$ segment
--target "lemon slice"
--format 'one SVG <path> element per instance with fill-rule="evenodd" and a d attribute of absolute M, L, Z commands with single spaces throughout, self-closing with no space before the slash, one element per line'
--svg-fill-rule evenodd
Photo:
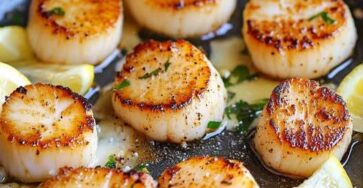
<path fill-rule="evenodd" d="M 50 83 L 56 85 L 60 85 L 71 88 L 69 89 L 80 94 L 85 94 L 89 89 L 92 85 L 94 78 L 94 65 L 61 65 L 47 64 L 35 63 L 30 61 L 26 63 L 17 63 L 17 65 L 22 65 L 17 68 L 24 74 L 33 82 L 37 82 Z"/>
<path fill-rule="evenodd" d="M 8 26 L 4 27 L 0 27 L 0 61 L 8 63 L 14 61 L 29 59 L 33 58 L 33 54 L 30 46 L 28 40 L 25 29 L 23 27 L 17 26 Z"/>
<path fill-rule="evenodd" d="M 351 188 L 353 187 L 351 182 L 346 172 L 338 159 L 333 155 L 331 155 L 328 159 L 311 177 L 306 180 L 300 185 L 296 188 Z"/>
<path fill-rule="evenodd" d="M 7 96 L 17 88 L 17 87 L 26 85 L 30 84 L 30 82 L 27 78 L 14 68 L 11 66 L 4 63 L 0 63 L 0 110 L 1 112 L 1 107 L 4 102 L 5 102 L 5 96 Z"/>
<path fill-rule="evenodd" d="M 347 103 L 348 108 L 352 117 L 353 125 L 353 130 L 358 132 L 362 132 L 363 134 L 363 107 L 362 109 L 363 103 L 363 64 L 362 64 L 353 69 L 353 71 L 346 76 L 341 83 L 338 88 L 337 91 L 343 98 Z"/>

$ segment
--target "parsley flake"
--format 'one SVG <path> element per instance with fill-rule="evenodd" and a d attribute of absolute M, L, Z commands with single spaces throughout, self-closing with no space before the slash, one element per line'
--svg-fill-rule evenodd
<path fill-rule="evenodd" d="M 238 123 L 237 130 L 241 133 L 245 133 L 249 130 L 248 129 L 254 120 L 254 119 L 258 117 L 267 103 L 269 99 L 264 99 L 252 104 L 250 104 L 242 100 L 239 101 L 225 108 L 225 113 L 228 119 L 232 119 L 232 114 L 236 118 Z"/>
<path fill-rule="evenodd" d="M 153 76 L 156 76 L 162 71 L 161 68 L 158 68 L 149 73 L 146 73 L 142 76 L 138 78 L 140 79 L 145 79 L 149 78 Z"/>
<path fill-rule="evenodd" d="M 230 101 L 235 97 L 236 93 L 229 91 L 227 91 L 228 98 L 227 101 Z"/>
<path fill-rule="evenodd" d="M 336 23 L 335 22 L 335 20 L 330 17 L 327 12 L 323 11 L 319 13 L 315 15 L 314 15 L 307 20 L 309 21 L 314 20 L 316 18 L 321 17 L 325 23 L 330 24 L 328 25 Z"/>
<path fill-rule="evenodd" d="M 169 60 L 171 59 L 168 59 L 164 65 L 164 71 L 166 72 L 171 64 Z"/>
<path fill-rule="evenodd" d="M 148 173 L 149 173 L 149 170 L 148 170 L 146 165 L 145 164 L 141 164 L 137 166 L 133 169 L 136 170 L 137 172 Z"/>
<path fill-rule="evenodd" d="M 116 159 L 115 155 L 110 155 L 108 158 L 108 160 L 105 165 L 106 167 L 111 168 L 116 168 Z"/>
<path fill-rule="evenodd" d="M 222 79 L 224 83 L 225 87 L 229 87 L 240 83 L 244 81 L 253 79 L 257 76 L 255 74 L 251 74 L 247 66 L 240 65 L 236 67 L 227 78 L 222 78 Z"/>
<path fill-rule="evenodd" d="M 46 11 L 46 13 L 48 16 L 55 15 L 60 16 L 64 16 L 65 14 L 65 12 L 63 8 L 59 7 L 56 7 L 48 11 Z"/>
<path fill-rule="evenodd" d="M 221 123 L 222 122 L 216 121 L 209 121 L 207 127 L 207 128 L 212 129 L 218 129 L 220 127 Z"/>
<path fill-rule="evenodd" d="M 164 70 L 163 70 L 160 68 L 158 68 L 149 73 L 146 73 L 142 76 L 138 78 L 140 79 L 145 79 L 149 78 L 153 76 L 157 76 L 160 72 L 166 72 L 171 64 L 170 60 L 169 62 L 170 59 L 169 59 L 165 62 L 164 66 Z"/>
<path fill-rule="evenodd" d="M 130 81 L 126 79 L 124 80 L 113 88 L 115 90 L 119 90 L 129 86 L 130 85 Z"/>

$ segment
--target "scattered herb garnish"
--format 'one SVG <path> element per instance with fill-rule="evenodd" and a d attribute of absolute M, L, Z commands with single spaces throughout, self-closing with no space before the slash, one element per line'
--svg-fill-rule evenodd
<path fill-rule="evenodd" d="M 17 11 L 7 14 L 6 15 L 5 21 L 7 19 L 9 20 L 9 24 L 12 25 L 24 25 L 25 22 L 24 17 L 21 12 Z"/>
<path fill-rule="evenodd" d="M 226 78 L 222 78 L 224 83 L 225 87 L 229 87 L 235 85 L 244 81 L 253 79 L 257 76 L 255 74 L 251 74 L 247 66 L 239 65 L 231 72 L 230 76 Z"/>
<path fill-rule="evenodd" d="M 116 159 L 115 155 L 110 155 L 108 158 L 108 160 L 105 165 L 106 167 L 111 168 L 116 168 Z"/>
<path fill-rule="evenodd" d="M 117 90 L 122 89 L 129 86 L 130 85 L 130 81 L 126 79 L 125 79 L 119 84 L 117 85 L 112 89 Z"/>
<path fill-rule="evenodd" d="M 258 117 L 258 116 L 262 111 L 262 110 L 267 103 L 269 99 L 263 99 L 253 104 L 249 104 L 245 101 L 241 100 L 234 104 L 229 106 L 225 109 L 225 113 L 228 119 L 232 119 L 232 115 L 234 115 L 238 122 L 237 131 L 241 132 L 242 133 L 246 133 L 248 129 L 252 123 L 254 119 Z"/>
<path fill-rule="evenodd" d="M 170 63 L 169 59 L 165 62 L 164 66 L 164 70 L 163 70 L 160 68 L 158 68 L 152 71 L 152 72 L 146 73 L 142 76 L 138 78 L 140 79 L 145 79 L 149 78 L 153 76 L 157 76 L 160 72 L 166 72 L 171 64 L 171 61 Z"/>
<path fill-rule="evenodd" d="M 121 52 L 122 56 L 126 56 L 128 51 L 127 50 L 126 48 L 122 48 Z"/>
<path fill-rule="evenodd" d="M 166 72 L 171 64 L 169 60 L 169 58 L 166 63 L 164 65 L 164 71 Z"/>
<path fill-rule="evenodd" d="M 65 12 L 63 8 L 59 7 L 56 7 L 46 12 L 47 15 L 50 16 L 52 15 L 63 16 L 65 15 Z"/>
<path fill-rule="evenodd" d="M 162 68 L 158 68 L 149 73 L 145 73 L 143 76 L 139 77 L 139 79 L 146 79 L 151 77 L 154 76 L 158 75 L 162 70 L 160 69 Z"/>
<path fill-rule="evenodd" d="M 330 17 L 327 12 L 323 11 L 319 13 L 315 15 L 314 15 L 308 19 L 310 21 L 316 18 L 321 17 L 325 23 L 330 24 L 336 23 L 335 22 L 335 20 Z"/>
<path fill-rule="evenodd" d="M 148 170 L 146 165 L 145 164 L 141 164 L 137 166 L 134 168 L 137 172 L 149 173 L 149 170 Z"/>
<path fill-rule="evenodd" d="M 216 121 L 209 121 L 207 127 L 207 128 L 212 129 L 218 129 L 220 127 L 221 123 L 222 122 Z"/>
<path fill-rule="evenodd" d="M 230 101 L 235 97 L 236 93 L 229 91 L 227 91 L 228 98 L 227 101 Z"/>

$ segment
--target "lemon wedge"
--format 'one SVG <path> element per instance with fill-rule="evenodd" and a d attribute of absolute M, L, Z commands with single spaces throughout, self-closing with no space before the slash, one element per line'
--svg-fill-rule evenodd
<path fill-rule="evenodd" d="M 16 61 L 28 59 L 32 59 L 33 55 L 32 50 L 29 44 L 25 29 L 23 27 L 17 26 L 7 26 L 5 27 L 1 27 L 0 30 L 0 61 L 8 63 L 14 61 Z"/>
<path fill-rule="evenodd" d="M 30 81 L 22 74 L 10 65 L 4 63 L 0 63 L 0 112 L 2 104 L 5 102 L 5 97 L 7 96 L 17 88 L 17 87 L 26 85 L 30 84 Z"/>
<path fill-rule="evenodd" d="M 347 103 L 348 108 L 350 113 L 352 117 L 353 125 L 353 130 L 359 132 L 363 133 L 363 64 L 362 64 L 353 69 L 343 80 L 337 89 L 338 94 L 340 94 Z"/>
<path fill-rule="evenodd" d="M 300 185 L 296 188 L 351 188 L 353 187 L 351 182 L 345 170 L 338 159 L 333 155 L 331 155 L 328 159 L 311 177 L 306 180 Z"/>
<path fill-rule="evenodd" d="M 60 85 L 71 88 L 71 90 L 80 94 L 85 94 L 93 84 L 94 76 L 94 65 L 65 65 L 45 64 L 28 61 L 26 62 L 20 62 L 16 63 L 16 67 L 33 82 L 39 82 L 48 83 L 56 85 Z"/>

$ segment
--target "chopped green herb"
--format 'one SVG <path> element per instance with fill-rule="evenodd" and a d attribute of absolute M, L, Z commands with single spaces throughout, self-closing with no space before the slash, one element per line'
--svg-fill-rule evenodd
<path fill-rule="evenodd" d="M 269 99 L 262 99 L 251 105 L 251 106 L 255 111 L 260 113 L 266 104 L 268 103 Z"/>
<path fill-rule="evenodd" d="M 242 133 L 246 133 L 248 129 L 254 120 L 262 111 L 262 110 L 267 103 L 269 99 L 263 99 L 253 104 L 249 104 L 245 101 L 241 100 L 234 104 L 229 106 L 225 109 L 225 113 L 228 119 L 232 119 L 232 115 L 234 115 L 238 122 L 237 131 L 241 132 Z"/>
<path fill-rule="evenodd" d="M 135 170 L 138 172 L 149 173 L 149 170 L 148 170 L 146 165 L 145 164 L 141 164 L 137 166 L 136 165 Z"/>
<path fill-rule="evenodd" d="M 164 71 L 166 72 L 171 64 L 169 60 L 171 59 L 168 59 L 164 65 Z"/>
<path fill-rule="evenodd" d="M 159 73 L 163 71 L 161 68 L 158 68 L 149 73 L 146 73 L 142 76 L 138 78 L 140 79 L 145 79 L 149 78 L 153 76 L 157 76 Z M 164 72 L 166 72 L 171 64 L 171 61 L 170 63 L 169 58 L 164 65 Z"/>
<path fill-rule="evenodd" d="M 227 101 L 230 101 L 235 97 L 236 93 L 229 91 L 227 93 L 228 97 Z"/>
<path fill-rule="evenodd" d="M 113 89 L 116 90 L 122 89 L 129 86 L 130 85 L 130 81 L 126 79 L 124 80 L 122 80 L 124 81 L 114 87 Z"/>
<path fill-rule="evenodd" d="M 247 66 L 239 65 L 231 72 L 230 76 L 226 78 L 222 78 L 224 83 L 225 87 L 229 87 L 235 85 L 244 81 L 253 79 L 257 76 L 255 74 L 251 74 Z"/>
<path fill-rule="evenodd" d="M 249 69 L 245 66 L 238 66 L 232 71 L 231 75 L 238 78 L 237 81 L 238 83 L 242 81 L 247 80 L 250 75 Z"/>
<path fill-rule="evenodd" d="M 315 15 L 314 15 L 308 19 L 310 21 L 316 18 L 321 17 L 325 23 L 330 24 L 334 24 L 335 22 L 335 20 L 330 17 L 327 12 L 323 11 L 319 13 Z"/>
<path fill-rule="evenodd" d="M 65 12 L 63 8 L 59 7 L 56 7 L 46 12 L 47 15 L 52 16 L 50 15 L 64 16 L 65 14 Z"/>
<path fill-rule="evenodd" d="M 154 76 L 158 75 L 162 70 L 160 69 L 162 68 L 158 68 L 149 73 L 145 73 L 143 76 L 139 77 L 139 79 L 146 79 L 151 77 Z"/>
<path fill-rule="evenodd" d="M 24 17 L 21 13 L 22 12 L 15 11 L 17 12 L 14 12 L 10 14 L 9 15 L 9 23 L 12 25 L 24 25 L 25 22 Z"/>
<path fill-rule="evenodd" d="M 127 50 L 126 48 L 122 48 L 121 53 L 123 56 L 126 56 L 128 51 Z"/>
<path fill-rule="evenodd" d="M 229 77 L 228 78 L 222 77 L 222 81 L 224 82 L 224 86 L 227 87 L 229 87 L 233 85 L 231 82 L 230 84 Z"/>
<path fill-rule="evenodd" d="M 106 167 L 111 168 L 116 168 L 116 159 L 115 155 L 110 155 L 108 158 L 108 160 L 105 165 Z"/>
<path fill-rule="evenodd" d="M 334 24 L 335 22 L 335 20 L 330 17 L 329 16 L 326 12 L 322 14 L 322 17 L 324 21 L 328 24 Z"/>
<path fill-rule="evenodd" d="M 221 123 L 222 122 L 216 121 L 209 121 L 207 127 L 207 128 L 212 129 L 218 129 L 220 127 Z"/>

